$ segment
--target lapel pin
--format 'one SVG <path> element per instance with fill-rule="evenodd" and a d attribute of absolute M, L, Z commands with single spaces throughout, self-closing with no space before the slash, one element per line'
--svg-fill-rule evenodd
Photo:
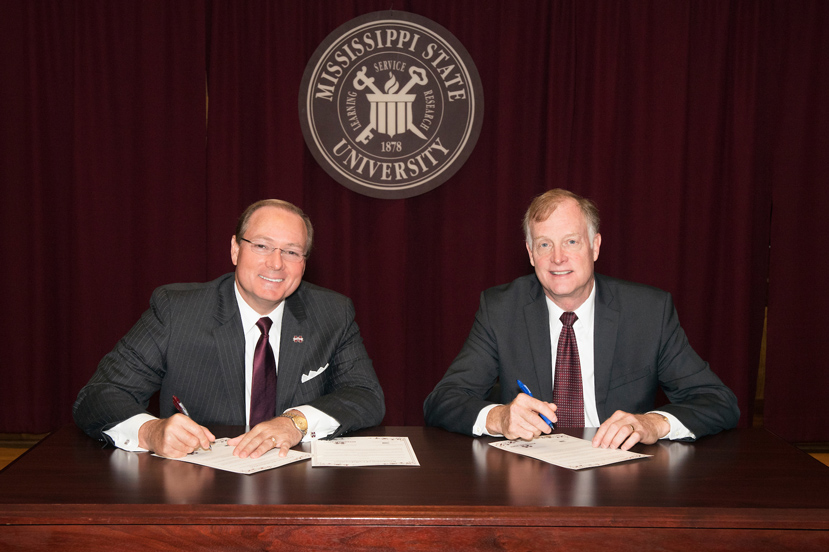
<path fill-rule="evenodd" d="M 303 341 L 303 337 L 300 335 L 297 335 L 293 336 L 293 342 L 296 343 L 302 343 Z"/>

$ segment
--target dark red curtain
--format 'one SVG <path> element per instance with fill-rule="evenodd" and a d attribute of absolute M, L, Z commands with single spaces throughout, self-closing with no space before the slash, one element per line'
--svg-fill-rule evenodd
<path fill-rule="evenodd" d="M 761 97 L 759 124 L 763 131 L 761 163 L 757 166 L 760 177 L 771 182 L 773 202 L 768 307 L 767 369 L 764 416 L 766 426 L 790 441 L 829 441 L 829 370 L 826 359 L 829 326 L 829 292 L 822 277 L 829 272 L 829 231 L 823 219 L 829 209 L 829 85 L 829 5 L 825 2 L 783 2 L 764 6 L 763 16 L 775 21 L 762 48 L 764 81 L 769 83 Z"/>
<path fill-rule="evenodd" d="M 70 420 L 71 403 L 100 358 L 144 311 L 152 288 L 165 282 L 207 280 L 230 270 L 229 243 L 236 217 L 247 204 L 263 197 L 280 197 L 301 205 L 313 219 L 318 234 L 305 278 L 353 297 L 364 337 L 387 396 L 386 425 L 422 424 L 422 401 L 442 375 L 469 331 L 481 290 L 530 272 L 519 223 L 531 197 L 551 187 L 565 187 L 596 199 L 602 213 L 603 247 L 597 271 L 670 289 L 692 344 L 739 397 L 744 426 L 751 420 L 764 307 L 769 293 L 769 373 L 776 369 L 771 348 L 787 348 L 787 336 L 774 332 L 774 261 L 768 290 L 771 205 L 794 198 L 818 212 L 826 141 L 826 9 L 819 2 L 754 2 L 355 1 L 290 0 L 253 2 L 203 1 L 195 2 L 7 3 L 0 7 L 0 186 L 2 201 L 4 311 L 0 432 L 44 432 Z M 297 111 L 298 86 L 307 61 L 319 43 L 339 25 L 360 14 L 387 9 L 410 11 L 436 21 L 454 34 L 475 59 L 485 92 L 485 117 L 478 145 L 462 169 L 437 190 L 407 200 L 380 200 L 357 195 L 328 178 L 304 146 Z M 774 221 L 794 234 L 779 247 L 792 255 L 779 278 L 794 286 L 815 260 L 791 247 L 803 228 L 826 237 L 816 216 L 803 225 Z M 814 339 L 803 351 L 803 385 L 825 381 Z M 819 281 L 804 296 L 809 305 L 824 299 Z M 799 417 L 797 423 L 821 429 L 813 438 L 829 439 L 829 429 Z M 808 161 L 808 168 L 776 165 L 781 155 L 791 164 Z M 826 323 L 812 313 L 811 328 Z"/>
<path fill-rule="evenodd" d="M 71 420 L 71 406 L 78 391 L 103 356 L 147 308 L 150 289 L 172 280 L 203 280 L 208 277 L 206 251 L 205 126 L 205 2 L 147 2 L 31 2 L 23 0 L 0 3 L 0 227 L 2 231 L 1 311 L 7 313 L 0 325 L 2 356 L 0 368 L 0 432 L 45 432 Z"/>

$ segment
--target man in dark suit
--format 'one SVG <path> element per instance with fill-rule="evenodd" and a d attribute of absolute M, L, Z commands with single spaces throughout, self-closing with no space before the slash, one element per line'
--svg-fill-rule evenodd
<path fill-rule="evenodd" d="M 482 293 L 480 306 L 469 336 L 457 358 L 423 404 L 426 423 L 460 433 L 530 439 L 552 431 L 541 415 L 556 423 L 569 407 L 565 420 L 575 415 L 575 426 L 599 427 L 592 442 L 595 447 L 628 449 L 638 442 L 650 444 L 661 438 L 690 440 L 735 426 L 740 416 L 735 397 L 690 346 L 680 324 L 669 294 L 658 289 L 595 274 L 594 267 L 601 245 L 598 210 L 591 201 L 565 190 L 553 189 L 534 199 L 524 218 L 526 246 L 535 273 Z M 572 372 L 579 388 L 567 401 L 554 402 L 555 382 L 565 371 L 555 360 L 574 355 L 576 362 Z M 577 349 L 571 354 L 561 338 L 566 321 L 571 320 Z M 661 387 L 671 402 L 654 410 L 657 389 Z M 500 397 L 488 400 L 497 381 L 500 386 Z M 534 397 L 520 391 L 517 380 L 522 380 Z"/>
<path fill-rule="evenodd" d="M 229 441 L 238 457 L 257 457 L 276 447 L 282 456 L 301 440 L 337 435 L 381 423 L 385 410 L 383 393 L 361 339 L 350 299 L 302 280 L 314 233 L 310 220 L 297 206 L 280 200 L 264 200 L 251 205 L 240 218 L 231 241 L 231 258 L 237 270 L 205 284 L 175 284 L 158 288 L 152 295 L 151 307 L 103 360 L 88 384 L 80 392 L 73 408 L 75 423 L 89 435 L 127 450 L 151 450 L 166 456 L 179 457 L 211 444 L 215 437 L 204 424 L 251 425 L 251 430 Z M 156 391 L 160 391 L 160 419 L 146 412 L 148 401 Z M 174 396 L 182 401 L 189 416 L 175 413 Z"/>

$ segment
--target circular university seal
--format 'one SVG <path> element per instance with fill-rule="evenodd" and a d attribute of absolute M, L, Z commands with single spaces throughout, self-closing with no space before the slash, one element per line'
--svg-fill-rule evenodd
<path fill-rule="evenodd" d="M 383 11 L 366 14 L 342 25 L 326 38 L 308 62 L 300 87 L 299 114 L 305 141 L 317 161 L 330 176 L 353 191 L 372 197 L 395 199 L 415 196 L 435 188 L 452 176 L 468 158 L 479 136 L 483 115 L 483 92 L 477 70 L 468 53 L 452 34 L 431 20 L 406 12 Z"/>

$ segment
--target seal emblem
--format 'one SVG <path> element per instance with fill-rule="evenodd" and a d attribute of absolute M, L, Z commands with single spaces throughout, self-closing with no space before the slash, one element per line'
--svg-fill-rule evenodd
<path fill-rule="evenodd" d="M 433 21 L 407 12 L 372 12 L 347 22 L 329 35 L 318 48 L 307 65 L 300 89 L 299 115 L 305 141 L 317 161 L 330 176 L 353 191 L 372 197 L 395 199 L 415 196 L 436 188 L 457 172 L 470 154 L 478 138 L 483 116 L 483 93 L 476 67 L 466 50 L 451 33 Z"/>

